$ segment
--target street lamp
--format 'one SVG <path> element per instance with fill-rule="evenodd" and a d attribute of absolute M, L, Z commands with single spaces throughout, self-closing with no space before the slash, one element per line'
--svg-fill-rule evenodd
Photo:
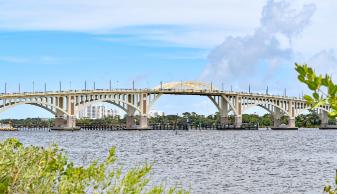
<path fill-rule="evenodd" d="M 63 82 L 59 81 L 59 90 L 61 93 L 62 89 L 62 83 Z"/>

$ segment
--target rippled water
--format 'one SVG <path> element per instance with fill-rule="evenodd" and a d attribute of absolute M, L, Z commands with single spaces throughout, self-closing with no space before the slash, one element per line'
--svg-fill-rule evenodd
<path fill-rule="evenodd" d="M 6 132 L 1 132 L 0 140 L 10 137 L 16 137 L 26 144 L 45 146 L 55 142 L 66 150 L 70 158 L 78 164 L 86 164 L 92 160 L 106 157 L 109 147 L 116 146 L 118 150 L 119 163 L 127 167 L 138 165 L 147 162 L 155 162 L 153 171 L 151 175 L 156 183 L 164 181 L 170 185 L 181 183 L 184 187 L 191 188 L 192 193 L 239 193 L 243 192 L 254 193 L 322 193 L 322 189 L 328 181 L 332 182 L 337 168 L 337 131 L 321 131 L 313 129 L 312 130 L 284 131 L 179 131 L 177 135 L 175 131 L 91 131 L 69 132 L 38 132 L 34 131 Z"/>

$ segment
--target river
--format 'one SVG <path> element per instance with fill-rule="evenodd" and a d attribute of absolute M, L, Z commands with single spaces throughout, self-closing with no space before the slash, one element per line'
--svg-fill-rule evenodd
<path fill-rule="evenodd" d="M 77 164 L 88 164 L 90 160 L 106 158 L 110 146 L 116 146 L 119 163 L 127 168 L 148 162 L 155 164 L 151 176 L 154 184 L 164 182 L 170 185 L 178 184 L 191 189 L 192 193 L 321 193 L 326 182 L 333 182 L 337 165 L 337 131 L 322 131 L 315 129 L 301 129 L 297 131 L 269 131 L 265 130 L 253 131 L 199 131 L 195 130 L 189 131 L 134 131 L 90 131 L 68 132 L 29 131 L 7 132 L 1 132 L 0 140 L 15 136 L 26 145 L 47 146 L 55 142 L 68 153 L 69 158 Z"/>

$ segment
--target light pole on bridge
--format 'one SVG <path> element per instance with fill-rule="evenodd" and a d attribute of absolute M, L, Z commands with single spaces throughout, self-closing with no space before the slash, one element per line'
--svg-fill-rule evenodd
<path fill-rule="evenodd" d="M 62 82 L 60 80 L 59 85 L 59 90 L 61 93 L 62 89 Z"/>
<path fill-rule="evenodd" d="M 5 81 L 5 86 L 4 91 L 5 95 L 7 92 L 7 83 Z"/>
<path fill-rule="evenodd" d="M 18 92 L 21 93 L 21 86 L 19 82 L 18 87 Z"/>
<path fill-rule="evenodd" d="M 132 83 L 133 85 L 132 86 L 134 91 L 135 89 L 135 83 L 134 79 Z"/>
<path fill-rule="evenodd" d="M 112 82 L 113 81 L 109 80 L 109 89 L 111 92 L 112 88 Z"/>
<path fill-rule="evenodd" d="M 35 82 L 33 80 L 32 84 L 33 88 L 32 89 L 34 94 L 35 92 Z"/>
<path fill-rule="evenodd" d="M 269 93 L 269 89 L 267 85 L 266 92 L 267 96 Z"/>
<path fill-rule="evenodd" d="M 251 87 L 249 83 L 249 93 L 251 93 Z"/>
<path fill-rule="evenodd" d="M 44 91 L 46 94 L 47 90 L 47 85 L 48 84 L 44 83 Z"/>
<path fill-rule="evenodd" d="M 94 80 L 93 85 L 93 89 L 96 90 L 96 84 Z"/>
<path fill-rule="evenodd" d="M 86 92 L 87 88 L 87 81 L 85 79 L 84 85 L 84 89 Z"/>

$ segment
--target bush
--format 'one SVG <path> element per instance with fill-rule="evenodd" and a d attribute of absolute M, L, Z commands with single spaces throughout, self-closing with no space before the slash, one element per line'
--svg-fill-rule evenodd
<path fill-rule="evenodd" d="M 46 148 L 31 146 L 25 147 L 16 139 L 12 138 L 0 143 L 0 193 L 92 193 L 106 193 L 110 194 L 119 193 L 128 193 L 132 194 L 149 193 L 153 194 L 172 193 L 182 194 L 188 192 L 182 189 L 171 188 L 167 189 L 162 185 L 156 186 L 150 188 L 146 187 L 149 182 L 148 174 L 151 170 L 152 166 L 147 164 L 142 167 L 136 167 L 122 174 L 122 169 L 113 165 L 117 159 L 116 156 L 115 148 L 110 149 L 108 157 L 101 163 L 95 161 L 86 167 L 80 166 L 76 166 L 68 160 L 64 153 L 56 145 Z"/>

